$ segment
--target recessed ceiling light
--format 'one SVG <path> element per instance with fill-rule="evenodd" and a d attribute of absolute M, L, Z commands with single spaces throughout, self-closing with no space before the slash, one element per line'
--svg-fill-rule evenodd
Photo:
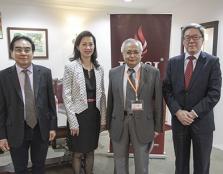
<path fill-rule="evenodd" d="M 123 0 L 126 2 L 132 2 L 132 0 Z"/>

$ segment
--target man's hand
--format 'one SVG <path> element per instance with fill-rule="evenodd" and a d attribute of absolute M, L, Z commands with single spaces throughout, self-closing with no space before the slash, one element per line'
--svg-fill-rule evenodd
<path fill-rule="evenodd" d="M 159 132 L 154 132 L 154 140 L 159 134 Z"/>
<path fill-rule="evenodd" d="M 49 141 L 55 140 L 54 139 L 56 136 L 56 131 L 55 130 L 51 130 L 49 134 Z"/>
<path fill-rule="evenodd" d="M 192 110 L 192 111 L 189 112 L 189 117 L 193 119 L 197 118 L 198 117 L 196 113 Z"/>
<path fill-rule="evenodd" d="M 70 132 L 72 136 L 73 136 L 77 135 L 78 137 L 79 133 L 79 128 L 70 128 Z"/>
<path fill-rule="evenodd" d="M 7 139 L 1 139 L 0 142 L 0 149 L 5 152 L 10 150 L 10 147 L 9 147 Z"/>
<path fill-rule="evenodd" d="M 189 125 L 193 123 L 194 119 L 191 113 L 185 110 L 178 110 L 175 115 L 176 115 L 176 116 L 181 123 L 181 124 L 185 125 L 183 126 Z"/>

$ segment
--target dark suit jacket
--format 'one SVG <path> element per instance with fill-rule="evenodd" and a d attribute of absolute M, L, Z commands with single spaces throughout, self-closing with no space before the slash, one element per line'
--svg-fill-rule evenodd
<path fill-rule="evenodd" d="M 23 101 L 22 94 L 16 69 L 16 66 L 12 66 L 0 72 L 0 133 L 0 139 L 8 139 L 9 144 L 12 148 L 18 146 L 22 143 L 24 135 L 24 105 Z M 56 113 L 55 100 L 53 92 L 51 72 L 50 70 L 44 67 L 36 65 L 33 65 L 33 81 L 35 100 L 37 116 L 40 129 L 42 137 L 42 139 L 47 141 L 49 137 L 49 130 L 56 130 L 57 124 L 57 118 Z"/>
<path fill-rule="evenodd" d="M 134 117 L 136 133 L 138 140 L 142 143 L 147 143 L 152 141 L 154 137 L 154 131 L 161 132 L 163 124 L 162 109 L 162 95 L 159 70 L 149 65 L 142 64 L 141 69 L 140 79 L 138 93 L 139 100 L 144 100 L 144 110 L 135 112 L 133 116 Z M 124 113 L 123 84 L 123 80 L 125 65 L 120 66 L 110 70 L 109 79 L 109 85 L 107 107 L 107 123 L 112 139 L 116 141 L 119 141 L 123 131 Z"/>
<path fill-rule="evenodd" d="M 189 87 L 187 91 L 184 88 L 184 60 L 185 54 L 171 58 L 168 63 L 166 76 L 163 83 L 163 94 L 170 111 L 172 115 L 172 126 L 176 133 L 183 129 L 184 126 L 179 122 L 175 115 L 176 112 L 180 109 L 188 110 L 189 111 L 194 110 L 198 116 L 192 124 L 191 126 L 197 133 L 201 133 L 213 131 L 215 129 L 214 122 L 213 107 L 216 105 L 220 98 L 221 86 L 221 82 L 222 82 L 220 66 L 218 58 L 208 54 L 204 52 L 201 52 L 196 64 Z"/>

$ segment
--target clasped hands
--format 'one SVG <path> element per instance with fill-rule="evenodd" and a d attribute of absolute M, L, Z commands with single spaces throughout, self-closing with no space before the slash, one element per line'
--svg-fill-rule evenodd
<path fill-rule="evenodd" d="M 193 123 L 195 118 L 197 117 L 195 113 L 192 111 L 188 112 L 190 111 L 182 110 L 181 109 L 177 111 L 175 115 L 176 115 L 176 116 L 181 123 L 182 124 L 185 126 L 190 125 Z"/>

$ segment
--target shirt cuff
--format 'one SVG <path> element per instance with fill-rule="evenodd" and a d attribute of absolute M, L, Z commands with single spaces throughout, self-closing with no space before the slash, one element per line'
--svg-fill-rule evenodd
<path fill-rule="evenodd" d="M 198 117 L 197 113 L 193 110 L 190 111 L 193 113 L 198 119 Z"/>

